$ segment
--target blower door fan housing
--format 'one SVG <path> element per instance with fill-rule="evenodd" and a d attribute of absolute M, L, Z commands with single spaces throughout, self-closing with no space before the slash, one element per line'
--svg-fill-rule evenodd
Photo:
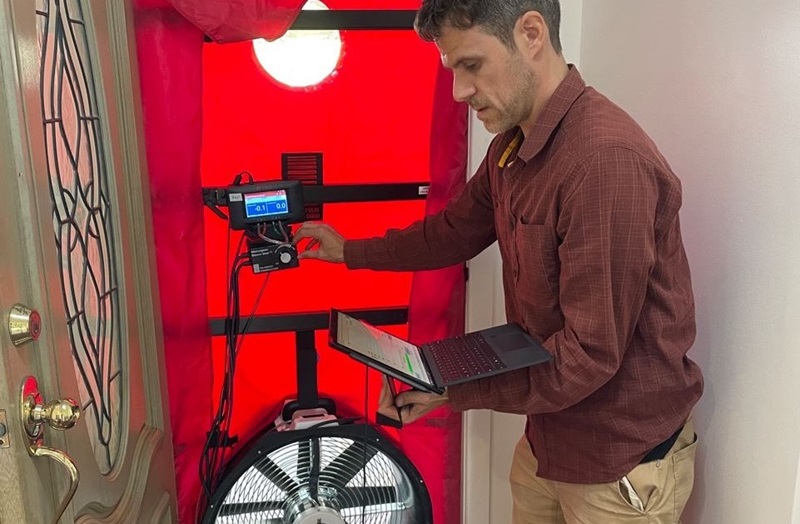
<path fill-rule="evenodd" d="M 373 427 L 368 425 L 347 425 L 278 432 L 273 430 L 256 439 L 234 458 L 205 515 L 204 524 L 432 524 L 432 509 L 429 495 L 422 479 L 415 467 L 396 447 Z"/>

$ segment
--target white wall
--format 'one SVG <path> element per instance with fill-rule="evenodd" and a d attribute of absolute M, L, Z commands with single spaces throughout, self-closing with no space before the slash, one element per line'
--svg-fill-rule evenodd
<path fill-rule="evenodd" d="M 800 524 L 800 489 L 797 485 L 800 448 L 800 92 L 800 4 L 795 0 L 651 0 L 603 0 L 584 3 L 581 64 L 585 78 L 634 115 L 659 145 L 684 183 L 683 233 L 692 269 L 697 306 L 698 338 L 692 356 L 704 369 L 708 387 L 696 415 L 701 440 L 696 489 L 684 522 L 739 524 Z"/>
<path fill-rule="evenodd" d="M 800 524 L 800 464 L 798 467 L 798 476 L 796 481 L 795 490 L 795 496 L 794 500 L 793 511 L 792 524 Z"/>
<path fill-rule="evenodd" d="M 508 480 L 513 449 L 524 429 L 524 417 L 483 411 L 473 411 L 465 415 L 463 450 L 464 463 L 463 502 L 464 511 L 462 520 L 464 524 L 508 524 L 511 520 L 511 498 Z M 467 330 L 475 330 L 505 322 L 504 302 L 499 254 L 496 245 L 470 262 L 470 278 L 468 285 Z M 582 0 L 562 0 L 562 25 L 561 38 L 566 58 L 577 65 L 580 61 Z M 470 125 L 470 173 L 474 172 L 479 165 L 492 137 L 472 114 Z"/>

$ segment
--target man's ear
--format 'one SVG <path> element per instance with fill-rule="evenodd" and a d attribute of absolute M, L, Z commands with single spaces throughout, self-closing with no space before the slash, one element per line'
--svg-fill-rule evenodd
<path fill-rule="evenodd" d="M 515 31 L 520 49 L 532 56 L 538 54 L 541 50 L 549 41 L 549 30 L 545 21 L 541 14 L 536 11 L 528 11 L 519 18 L 515 27 Z"/>

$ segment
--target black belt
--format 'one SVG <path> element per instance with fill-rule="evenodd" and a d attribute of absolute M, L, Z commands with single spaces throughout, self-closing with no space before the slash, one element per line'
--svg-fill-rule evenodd
<path fill-rule="evenodd" d="M 662 459 L 666 456 L 677 440 L 684 427 L 682 425 L 677 431 L 666 440 L 659 444 L 644 456 L 640 463 L 641 464 L 647 463 Z"/>

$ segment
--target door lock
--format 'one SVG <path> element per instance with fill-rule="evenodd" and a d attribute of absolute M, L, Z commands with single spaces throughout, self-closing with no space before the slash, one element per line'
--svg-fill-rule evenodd
<path fill-rule="evenodd" d="M 41 332 L 41 318 L 38 312 L 21 304 L 15 304 L 10 310 L 8 318 L 8 329 L 11 340 L 15 346 L 19 346 L 27 342 L 37 340 Z"/>

